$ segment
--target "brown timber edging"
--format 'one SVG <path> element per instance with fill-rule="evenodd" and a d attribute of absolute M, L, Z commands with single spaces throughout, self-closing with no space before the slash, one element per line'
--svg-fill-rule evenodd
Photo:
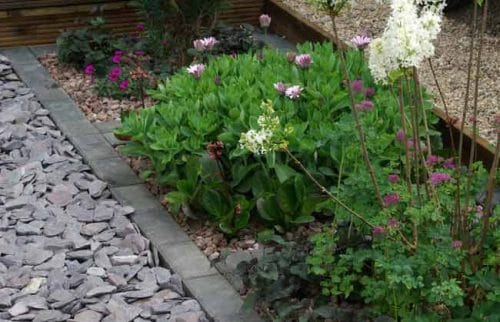
<path fill-rule="evenodd" d="M 267 0 L 266 4 L 264 8 L 264 12 L 272 16 L 273 20 L 271 28 L 273 32 L 282 35 L 295 44 L 308 41 L 332 41 L 338 46 L 331 35 L 315 24 L 304 19 L 301 14 L 287 6 L 285 6 L 281 0 Z M 488 169 L 491 165 L 494 157 L 494 147 L 483 137 L 477 136 L 477 150 L 475 159 L 483 162 Z M 442 135 L 445 148 L 451 149 L 451 141 L 448 128 L 447 118 L 445 112 L 441 109 L 434 107 L 433 112 L 440 120 L 438 124 L 438 129 Z M 466 128 L 464 131 L 464 161 L 467 161 L 469 157 L 469 150 L 472 144 L 472 131 Z M 456 123 L 451 125 L 454 141 L 457 142 L 460 135 L 460 124 Z"/>
<path fill-rule="evenodd" d="M 213 321 L 222 322 L 261 322 L 260 318 L 254 311 L 240 312 L 243 301 L 228 281 L 214 268 L 206 257 L 131 169 L 125 161 L 121 159 L 113 147 L 113 142 L 110 137 L 113 127 L 106 123 L 91 124 L 70 97 L 55 83 L 46 70 L 38 61 L 36 57 L 40 54 L 53 51 L 54 47 L 43 47 L 1 49 L 0 52 L 10 60 L 16 73 L 31 89 L 40 103 L 50 112 L 50 116 L 60 130 L 74 146 L 94 172 L 101 180 L 106 181 L 114 198 L 122 204 L 134 207 L 135 211 L 131 218 L 150 241 L 165 264 L 181 277 L 187 293 L 198 300 L 204 310 Z"/>

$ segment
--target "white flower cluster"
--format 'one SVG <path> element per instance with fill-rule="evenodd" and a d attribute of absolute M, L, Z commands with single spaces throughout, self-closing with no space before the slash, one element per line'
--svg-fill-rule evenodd
<path fill-rule="evenodd" d="M 374 39 L 369 46 L 369 67 L 374 78 L 378 81 L 386 82 L 389 75 L 394 71 L 401 69 L 405 69 L 419 66 L 423 60 L 433 56 L 435 48 L 433 42 L 437 37 L 441 28 L 442 12 L 445 2 L 444 0 L 391 0 L 391 13 L 385 30 L 381 37 Z"/>
<path fill-rule="evenodd" d="M 279 142 L 278 135 L 276 135 L 280 127 L 280 118 L 274 115 L 274 111 L 271 100 L 263 102 L 261 107 L 265 112 L 261 115 L 260 115 L 257 121 L 260 128 L 259 130 L 250 129 L 248 132 L 242 133 L 239 141 L 241 149 L 245 149 L 255 154 L 260 155 L 266 154 L 267 152 L 282 148 L 288 143 L 284 142 Z"/>

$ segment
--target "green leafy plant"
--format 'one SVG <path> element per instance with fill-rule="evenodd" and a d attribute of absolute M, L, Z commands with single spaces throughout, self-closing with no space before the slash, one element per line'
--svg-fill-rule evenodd
<path fill-rule="evenodd" d="M 325 197 L 304 177 L 299 168 L 286 153 L 277 151 L 266 155 L 255 156 L 240 147 L 241 135 L 249 128 L 256 128 L 259 118 L 263 114 L 262 101 L 269 99 L 276 112 L 271 118 L 276 118 L 286 136 L 288 149 L 298 155 L 324 185 L 337 187 L 340 181 L 346 191 L 350 185 L 361 187 L 366 176 L 357 142 L 351 139 L 356 136 L 354 121 L 349 112 L 347 91 L 338 70 L 338 59 L 331 51 L 331 44 L 303 44 L 298 51 L 311 54 L 314 62 L 307 71 L 288 61 L 286 55 L 273 50 L 264 49 L 262 55 L 246 54 L 213 58 L 199 78 L 182 71 L 175 75 L 149 94 L 160 103 L 155 107 L 124 118 L 123 127 L 116 132 L 120 136 L 129 137 L 132 143 L 122 151 L 147 156 L 151 160 L 158 182 L 175 188 L 178 182 L 186 178 L 186 164 L 194 155 L 200 160 L 206 159 L 208 145 L 221 140 L 224 146 L 215 163 L 217 171 L 210 177 L 197 179 L 202 186 L 198 189 L 173 192 L 166 197 L 174 209 L 180 209 L 180 204 L 188 203 L 198 210 L 206 210 L 228 232 L 233 232 L 242 227 L 220 214 L 230 212 L 242 197 L 248 201 L 250 215 L 257 215 L 264 222 L 282 232 L 293 226 L 314 220 L 314 213 L 323 212 Z M 375 109 L 363 114 L 362 121 L 369 130 L 369 149 L 377 155 L 376 165 L 380 167 L 399 160 L 400 148 L 394 145 L 394 134 L 400 126 L 397 114 L 397 101 L 387 88 L 372 88 Z M 352 51 L 348 56 L 352 77 L 362 80 L 367 90 L 374 85 L 359 52 Z M 305 87 L 301 97 L 295 101 L 281 94 L 273 86 L 280 81 Z M 208 210 L 202 196 L 211 189 L 218 191 L 218 199 L 227 201 L 227 209 Z M 365 185 L 363 201 L 368 208 L 373 197 Z M 143 122 L 145 116 L 151 122 Z M 365 94 L 359 93 L 361 101 Z"/>
<path fill-rule="evenodd" d="M 103 18 L 99 17 L 90 20 L 88 27 L 78 29 L 74 29 L 63 32 L 57 39 L 57 56 L 59 61 L 66 64 L 72 65 L 82 70 L 85 65 L 90 64 L 94 65 L 98 74 L 105 73 L 107 61 L 116 48 L 115 43 L 115 38 L 109 31 L 105 29 L 105 22 Z"/>

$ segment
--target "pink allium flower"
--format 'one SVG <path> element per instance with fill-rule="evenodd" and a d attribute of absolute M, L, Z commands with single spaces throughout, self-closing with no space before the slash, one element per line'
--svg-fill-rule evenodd
<path fill-rule="evenodd" d="M 204 71 L 206 67 L 204 64 L 196 64 L 187 68 L 188 73 L 194 77 L 194 78 L 199 79 Z"/>
<path fill-rule="evenodd" d="M 86 65 L 84 69 L 84 73 L 88 75 L 93 75 L 95 72 L 95 68 L 93 64 L 89 64 L 87 65 Z"/>
<path fill-rule="evenodd" d="M 456 250 L 459 250 L 462 246 L 462 242 L 459 240 L 453 240 L 452 243 L 452 248 Z"/>
<path fill-rule="evenodd" d="M 354 37 L 350 40 L 350 41 L 353 46 L 359 49 L 363 49 L 367 47 L 370 43 L 372 39 L 369 37 L 365 35 L 358 35 Z"/>
<path fill-rule="evenodd" d="M 449 182 L 451 180 L 451 176 L 448 174 L 447 173 L 435 172 L 430 175 L 430 180 L 432 185 L 436 186 L 437 185 L 445 182 Z"/>
<path fill-rule="evenodd" d="M 136 29 L 140 32 L 144 31 L 145 29 L 145 24 L 143 23 L 139 23 L 136 25 Z"/>
<path fill-rule="evenodd" d="M 268 28 L 270 25 L 272 20 L 270 16 L 266 14 L 262 14 L 259 18 L 259 21 L 261 28 Z"/>
<path fill-rule="evenodd" d="M 297 56 L 296 56 L 294 61 L 297 66 L 303 69 L 306 69 L 310 67 L 313 62 L 310 54 L 302 54 Z"/>
<path fill-rule="evenodd" d="M 125 79 L 126 80 L 122 80 L 119 84 L 119 90 L 122 91 L 126 91 L 124 90 L 128 89 L 129 85 L 129 81 Z"/>
<path fill-rule="evenodd" d="M 362 91 L 364 86 L 362 80 L 356 79 L 358 80 L 353 80 L 351 83 L 351 87 L 353 91 L 358 93 Z"/>
<path fill-rule="evenodd" d="M 369 111 L 373 109 L 374 105 L 372 101 L 366 100 L 360 103 L 356 104 L 355 107 L 358 110 L 362 110 Z"/>
<path fill-rule="evenodd" d="M 282 82 L 278 82 L 274 84 L 274 88 L 277 90 L 280 95 L 284 95 L 286 94 L 287 86 Z"/>
<path fill-rule="evenodd" d="M 385 233 L 385 228 L 382 226 L 377 226 L 373 227 L 372 231 L 373 235 L 381 235 Z"/>
<path fill-rule="evenodd" d="M 441 157 L 434 155 L 430 155 L 427 157 L 426 164 L 429 166 L 434 166 L 438 164 L 443 161 L 442 157 Z"/>
<path fill-rule="evenodd" d="M 293 85 L 295 86 L 291 86 L 286 89 L 285 94 L 288 98 L 292 99 L 296 99 L 300 98 L 303 88 L 302 88 L 298 85 Z"/>
<path fill-rule="evenodd" d="M 396 140 L 401 141 L 399 142 L 404 142 L 405 138 L 405 133 L 404 133 L 403 129 L 399 129 L 397 133 L 396 134 Z"/>
<path fill-rule="evenodd" d="M 113 55 L 112 59 L 113 63 L 118 64 L 120 63 L 121 59 L 121 55 Z"/>
<path fill-rule="evenodd" d="M 390 193 L 385 196 L 384 197 L 384 203 L 386 207 L 387 207 L 394 204 L 398 203 L 400 201 L 400 197 L 399 194 L 395 193 Z"/>
<path fill-rule="evenodd" d="M 443 163 L 443 167 L 447 169 L 454 169 L 455 167 L 454 160 L 453 158 L 450 158 L 446 159 Z"/>
<path fill-rule="evenodd" d="M 287 54 L 286 54 L 288 62 L 292 63 L 295 62 L 296 54 L 297 53 L 291 52 L 287 52 Z"/>
<path fill-rule="evenodd" d="M 375 89 L 371 87 L 368 87 L 365 91 L 365 97 L 370 98 L 374 96 L 375 94 Z"/>
<path fill-rule="evenodd" d="M 390 228 L 397 228 L 399 225 L 399 223 L 397 219 L 393 217 L 389 219 L 387 225 Z"/>
<path fill-rule="evenodd" d="M 196 50 L 200 52 L 207 51 L 211 51 L 214 47 L 219 42 L 216 38 L 212 37 L 205 37 L 207 38 L 198 39 L 193 42 L 193 46 Z"/>
<path fill-rule="evenodd" d="M 395 174 L 390 174 L 388 177 L 388 181 L 391 183 L 396 183 L 400 181 L 400 179 L 399 175 Z"/>

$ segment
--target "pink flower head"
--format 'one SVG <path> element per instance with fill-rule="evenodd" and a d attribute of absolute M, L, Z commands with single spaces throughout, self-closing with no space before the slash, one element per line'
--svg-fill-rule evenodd
<path fill-rule="evenodd" d="M 454 169 L 455 167 L 454 160 L 453 158 L 450 158 L 446 159 L 443 163 L 443 167 L 447 169 Z"/>
<path fill-rule="evenodd" d="M 294 100 L 300 98 L 303 88 L 302 88 L 298 85 L 293 85 L 295 86 L 291 86 L 286 89 L 285 94 L 287 97 Z"/>
<path fill-rule="evenodd" d="M 113 63 L 118 64 L 120 63 L 121 59 L 121 55 L 115 55 L 117 54 L 113 55 L 112 60 Z"/>
<path fill-rule="evenodd" d="M 363 81 L 358 79 L 357 80 L 353 80 L 351 83 L 351 87 L 354 92 L 359 93 L 362 91 L 363 91 L 363 86 L 364 88 Z"/>
<path fill-rule="evenodd" d="M 87 65 L 86 65 L 84 69 L 84 73 L 88 75 L 93 75 L 95 72 L 95 68 L 93 64 L 89 64 Z"/>
<path fill-rule="evenodd" d="M 274 87 L 276 90 L 280 95 L 284 95 L 286 94 L 287 86 L 282 82 L 278 82 L 274 84 Z"/>
<path fill-rule="evenodd" d="M 385 233 L 385 228 L 382 226 L 377 226 L 373 227 L 372 231 L 373 235 L 381 235 Z"/>
<path fill-rule="evenodd" d="M 207 51 L 211 51 L 214 47 L 219 42 L 216 38 L 212 37 L 205 37 L 207 38 L 198 39 L 193 42 L 193 46 L 196 50 L 200 52 Z"/>
<path fill-rule="evenodd" d="M 350 40 L 350 41 L 353 46 L 359 49 L 363 49 L 367 47 L 370 43 L 372 39 L 369 37 L 365 35 L 358 35 L 354 37 Z"/>
<path fill-rule="evenodd" d="M 400 201 L 400 197 L 399 194 L 395 193 L 390 193 L 383 197 L 384 201 L 384 203 L 386 207 L 387 207 L 391 205 L 396 204 Z"/>
<path fill-rule="evenodd" d="M 119 85 L 119 89 L 120 91 L 124 91 L 128 89 L 129 85 L 129 81 L 126 79 L 121 81 L 120 81 Z"/>
<path fill-rule="evenodd" d="M 374 96 L 375 94 L 375 89 L 371 87 L 368 87 L 365 91 L 365 97 L 370 98 Z"/>
<path fill-rule="evenodd" d="M 399 175 L 395 174 L 390 174 L 388 177 L 388 181 L 393 184 L 399 182 L 400 180 L 400 179 Z"/>
<path fill-rule="evenodd" d="M 257 56 L 258 61 L 259 60 L 263 60 L 264 56 L 262 52 L 259 52 Z"/>
<path fill-rule="evenodd" d="M 296 53 L 292 52 L 287 52 L 287 54 L 286 54 L 288 62 L 292 63 L 294 62 L 296 57 Z"/>
<path fill-rule="evenodd" d="M 413 149 L 415 147 L 415 143 L 413 139 L 411 139 L 411 138 L 407 140 L 407 145 L 409 149 Z"/>
<path fill-rule="evenodd" d="M 372 101 L 366 100 L 360 103 L 356 104 L 355 107 L 358 110 L 362 110 L 369 111 L 373 109 L 374 105 Z"/>
<path fill-rule="evenodd" d="M 399 129 L 397 133 L 396 134 L 396 140 L 398 140 L 400 142 L 404 142 L 405 138 L 405 134 L 403 130 L 404 129 Z"/>
<path fill-rule="evenodd" d="M 266 14 L 262 14 L 259 18 L 259 21 L 261 28 L 268 28 L 270 25 L 272 20 L 270 16 Z"/>
<path fill-rule="evenodd" d="M 206 67 L 204 64 L 196 64 L 187 68 L 188 73 L 194 77 L 195 79 L 199 79 L 204 71 Z"/>
<path fill-rule="evenodd" d="M 310 54 L 302 54 L 297 56 L 296 56 L 294 61 L 297 66 L 303 69 L 306 69 L 310 67 L 313 62 Z"/>
<path fill-rule="evenodd" d="M 113 82 L 120 76 L 121 72 L 121 68 L 117 66 L 116 66 L 112 68 L 108 76 L 108 79 Z"/>
<path fill-rule="evenodd" d="M 224 150 L 224 143 L 221 141 L 217 141 L 213 143 L 209 143 L 207 146 L 207 151 L 211 159 L 218 160 L 222 157 Z"/>
<path fill-rule="evenodd" d="M 430 178 L 431 184 L 435 186 L 445 182 L 449 182 L 451 180 L 451 176 L 448 174 L 447 173 L 435 172 L 430 175 Z"/>
<path fill-rule="evenodd" d="M 459 250 L 462 246 L 462 242 L 459 240 L 453 240 L 452 243 L 452 248 L 456 250 Z"/>
<path fill-rule="evenodd" d="M 429 166 L 434 166 L 438 164 L 444 160 L 440 157 L 435 155 L 430 155 L 427 157 L 426 164 Z"/>
<path fill-rule="evenodd" d="M 389 219 L 387 225 L 390 228 L 397 228 L 399 225 L 399 223 L 397 219 L 393 217 Z"/>
<path fill-rule="evenodd" d="M 141 22 L 140 24 L 139 22 L 136 26 L 136 29 L 140 32 L 144 31 L 145 29 L 145 24 Z"/>

